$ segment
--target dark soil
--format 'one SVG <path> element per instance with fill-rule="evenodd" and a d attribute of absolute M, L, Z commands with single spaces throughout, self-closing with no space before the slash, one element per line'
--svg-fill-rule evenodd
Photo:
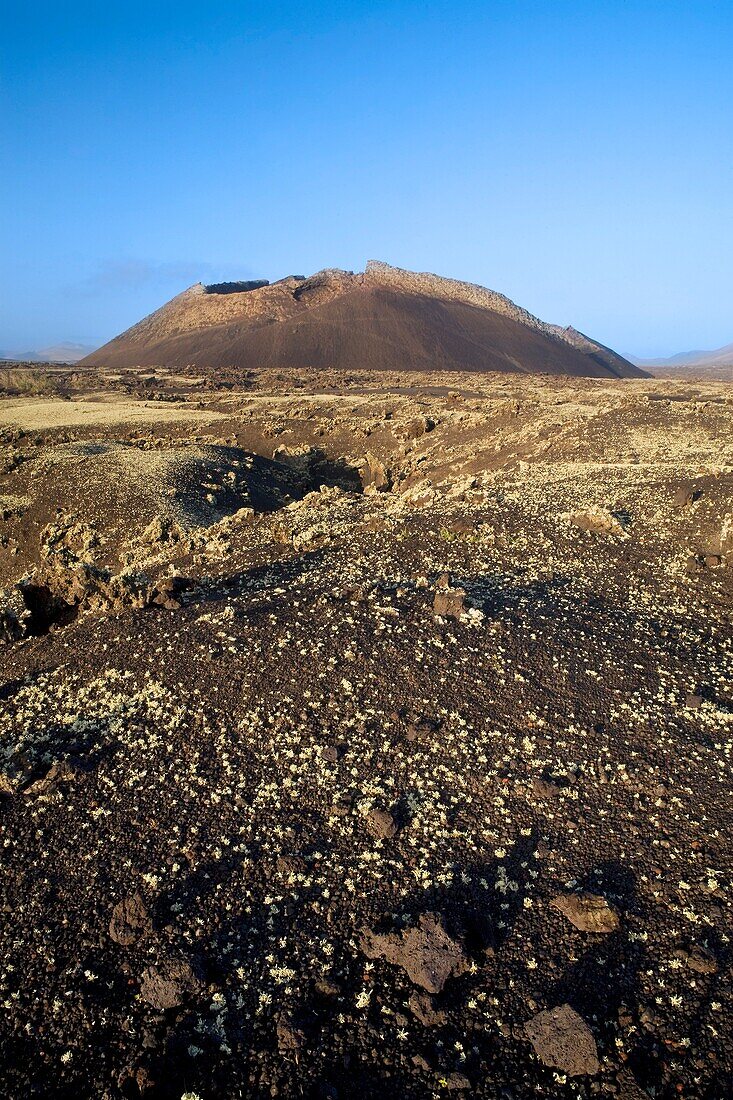
<path fill-rule="evenodd" d="M 16 1098 L 349 1097 L 642 1097 L 723 1100 L 733 1089 L 730 889 L 733 817 L 730 764 L 733 711 L 732 610 L 725 523 L 731 503 L 730 404 L 650 402 L 636 389 L 614 399 L 590 389 L 563 393 L 532 389 L 512 412 L 507 394 L 423 399 L 375 392 L 345 409 L 316 394 L 228 404 L 204 441 L 206 461 L 232 470 L 227 446 L 268 459 L 285 442 L 271 483 L 291 488 L 262 507 L 195 513 L 173 538 L 165 525 L 141 542 L 144 515 L 127 531 L 102 507 L 88 531 L 64 525 L 56 543 L 8 513 L 4 565 L 7 586 L 38 569 L 95 559 L 94 534 L 123 577 L 126 560 L 153 585 L 172 575 L 186 578 L 167 605 L 80 604 L 74 615 L 0 646 L 0 1095 Z M 22 478 L 62 429 L 7 439 L 10 460 L 0 490 L 41 514 L 65 485 Z M 550 904 L 573 893 L 605 898 L 618 923 L 594 900 L 600 932 L 582 932 L 565 914 L 591 902 Z M 587 1028 L 580 1039 L 547 1040 L 547 1010 Z M 359 472 L 370 487 L 324 475 L 324 491 L 309 491 L 319 470 Z M 107 427 L 81 431 L 85 441 L 130 441 L 131 432 Z M 572 517 L 629 515 L 626 525 L 578 525 Z M 697 425 L 695 457 L 678 454 L 690 424 Z M 701 495 L 674 506 L 684 483 Z M 429 415 L 431 427 L 416 435 L 415 417 Z M 544 1064 L 532 1041 L 561 1063 Z"/>

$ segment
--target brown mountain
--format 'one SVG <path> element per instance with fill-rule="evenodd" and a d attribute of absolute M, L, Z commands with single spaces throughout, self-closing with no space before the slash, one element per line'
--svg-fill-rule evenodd
<path fill-rule="evenodd" d="M 193 286 L 83 360 L 85 364 L 122 368 L 137 366 L 197 367 L 250 369 L 260 367 L 413 370 L 445 369 L 556 374 L 601 377 L 642 377 L 645 372 L 611 350 L 574 330 L 546 324 L 502 295 L 472 284 L 399 269 L 371 260 L 362 274 L 328 269 L 309 277 L 290 276 L 272 284 L 263 281 Z"/>

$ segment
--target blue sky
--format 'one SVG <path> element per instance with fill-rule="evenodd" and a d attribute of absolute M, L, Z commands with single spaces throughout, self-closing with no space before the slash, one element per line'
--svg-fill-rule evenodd
<path fill-rule="evenodd" d="M 327 265 L 359 270 L 369 258 L 475 281 L 502 291 L 546 320 L 574 325 L 621 350 L 649 356 L 733 342 L 733 2 L 610 2 L 455 2 L 337 2 L 83 3 L 69 2 L 7 8 L 0 42 L 0 348 L 21 351 L 62 340 L 101 343 L 192 282 L 308 273 Z"/>

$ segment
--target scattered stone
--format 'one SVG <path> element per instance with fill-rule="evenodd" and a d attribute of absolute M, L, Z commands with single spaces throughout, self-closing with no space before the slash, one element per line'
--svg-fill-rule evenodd
<path fill-rule="evenodd" d="M 18 584 L 7 588 L 0 589 L 0 644 L 6 644 L 20 640 L 27 634 L 31 619 L 31 613 L 25 601 L 22 589 Z"/>
<path fill-rule="evenodd" d="M 721 553 L 729 562 L 733 556 L 733 510 L 724 517 L 721 527 L 719 539 L 719 545 Z"/>
<path fill-rule="evenodd" d="M 609 536 L 624 536 L 629 525 L 628 520 L 618 512 L 612 513 L 606 510 L 575 512 L 568 516 L 570 523 L 579 529 L 598 535 Z"/>
<path fill-rule="evenodd" d="M 681 487 L 675 493 L 673 499 L 673 507 L 680 510 L 690 507 L 701 495 L 701 490 L 690 487 Z"/>
<path fill-rule="evenodd" d="M 369 488 L 373 490 L 382 492 L 388 490 L 390 486 L 390 479 L 388 471 L 384 464 L 370 452 L 367 452 L 361 466 L 360 473 L 362 484 L 365 489 Z"/>
<path fill-rule="evenodd" d="M 653 1032 L 659 1030 L 662 1026 L 662 1018 L 648 1006 L 642 1005 L 639 1009 L 639 1020 L 642 1026 L 648 1031 Z"/>
<path fill-rule="evenodd" d="M 412 1056 L 411 1061 L 416 1068 L 428 1073 L 432 1072 L 432 1068 L 429 1062 L 420 1054 L 416 1054 Z"/>
<path fill-rule="evenodd" d="M 436 423 L 428 417 L 419 417 L 405 425 L 404 434 L 406 439 L 416 439 L 421 437 L 434 429 Z"/>
<path fill-rule="evenodd" d="M 283 1054 L 295 1056 L 296 1060 L 305 1043 L 305 1033 L 295 1022 L 289 1013 L 283 1012 L 278 1019 L 276 1029 L 278 1045 L 278 1050 Z"/>
<path fill-rule="evenodd" d="M 340 996 L 342 991 L 333 981 L 324 978 L 317 980 L 314 984 L 314 989 L 317 995 L 327 1001 L 330 1001 Z"/>
<path fill-rule="evenodd" d="M 139 540 L 143 545 L 153 546 L 161 544 L 168 544 L 181 542 L 185 537 L 185 532 L 175 521 L 168 517 L 156 516 L 140 535 Z"/>
<path fill-rule="evenodd" d="M 438 720 L 423 716 L 408 723 L 405 735 L 406 740 L 412 742 L 422 742 L 431 743 L 435 740 L 435 736 L 440 729 L 441 724 Z"/>
<path fill-rule="evenodd" d="M 477 488 L 477 478 L 473 475 L 467 475 L 450 480 L 447 495 L 448 499 L 463 501 L 470 499 L 471 492 Z"/>
<path fill-rule="evenodd" d="M 555 783 L 549 780 L 537 776 L 532 783 L 532 792 L 536 797 L 546 799 L 554 799 L 559 797 L 561 788 Z"/>
<path fill-rule="evenodd" d="M 202 983 L 190 964 L 184 960 L 169 959 L 148 968 L 143 973 L 141 983 L 140 995 L 143 1000 L 156 1010 L 161 1011 L 177 1007 L 190 997 L 194 996 L 201 991 Z"/>
<path fill-rule="evenodd" d="M 57 521 L 50 524 L 41 531 L 40 538 L 41 553 L 44 557 L 61 556 L 66 558 L 88 562 L 93 561 L 94 552 L 100 543 L 99 534 L 89 525 L 81 521 L 72 514 L 62 514 Z"/>
<path fill-rule="evenodd" d="M 109 927 L 109 936 L 116 942 L 124 946 L 128 946 L 136 942 L 152 929 L 152 923 L 150 915 L 141 895 L 137 892 L 116 904 L 113 909 Z"/>
<path fill-rule="evenodd" d="M 466 591 L 461 588 L 442 588 L 435 591 L 433 606 L 434 615 L 441 617 L 459 619 L 465 608 Z"/>
<path fill-rule="evenodd" d="M 77 773 L 77 769 L 68 761 L 61 761 L 54 764 L 43 777 L 33 782 L 23 790 L 23 794 L 29 796 L 46 796 L 56 792 L 60 784 L 72 781 Z"/>
<path fill-rule="evenodd" d="M 123 1095 L 142 1095 L 155 1086 L 156 1082 L 151 1076 L 150 1071 L 146 1066 L 133 1064 L 123 1067 L 117 1077 L 117 1084 Z M 136 1093 L 131 1091 L 136 1089 Z"/>
<path fill-rule="evenodd" d="M 362 933 L 361 948 L 369 958 L 383 958 L 388 962 L 405 970 L 412 982 L 431 993 L 439 993 L 449 978 L 464 973 L 469 961 L 461 943 L 451 937 L 445 929 L 441 915 L 434 912 L 428 912 L 421 915 L 417 926 L 398 933 L 378 933 L 368 929 Z"/>
<path fill-rule="evenodd" d="M 570 1076 L 591 1075 L 599 1072 L 600 1066 L 595 1038 L 583 1018 L 567 1004 L 538 1013 L 525 1024 L 524 1031 L 540 1060 L 547 1066 L 558 1069 Z"/>
<path fill-rule="evenodd" d="M 426 1027 L 439 1026 L 446 1022 L 446 1014 L 443 1010 L 436 1008 L 434 999 L 429 993 L 416 990 L 411 994 L 409 1001 L 409 1007 L 414 1016 Z"/>
<path fill-rule="evenodd" d="M 392 814 L 387 811 L 373 807 L 367 814 L 367 826 L 370 832 L 375 838 L 382 839 L 389 839 L 395 836 L 398 830 L 398 826 Z"/>
<path fill-rule="evenodd" d="M 674 952 L 675 957 L 683 961 L 689 969 L 701 974 L 716 974 L 719 968 L 717 961 L 710 951 L 699 945 L 693 945 L 689 950 L 679 949 Z"/>
<path fill-rule="evenodd" d="M 341 792 L 337 794 L 330 811 L 337 816 L 347 816 L 352 812 L 354 801 L 352 795 L 346 792 Z"/>
<path fill-rule="evenodd" d="M 416 1095 L 556 1096 L 569 1087 L 532 1053 L 523 1022 L 570 997 L 597 1039 L 604 1073 L 567 1080 L 588 1098 L 639 1096 L 632 1075 L 650 1091 L 716 1096 L 729 1061 L 725 891 L 727 793 L 720 766 L 731 708 L 726 646 L 733 617 L 725 573 L 707 567 L 733 500 L 733 402 L 721 386 L 704 417 L 694 396 L 705 387 L 645 381 L 631 397 L 613 384 L 510 378 L 370 378 L 361 368 L 332 378 L 284 370 L 243 371 L 201 368 L 184 421 L 136 400 L 135 418 L 118 425 L 115 390 L 135 396 L 145 372 L 85 373 L 79 384 L 112 387 L 78 408 L 70 374 L 71 402 L 6 401 L 8 415 L 53 420 L 23 441 L 23 461 L 0 494 L 0 585 L 55 578 L 59 586 L 28 608 L 26 638 L 0 648 L 0 818 L 4 947 L 14 963 L 0 1072 L 1 1095 L 119 1092 L 138 1097 L 149 1066 L 157 1092 L 269 1096 L 298 1090 L 342 1097 L 353 1087 Z M 256 493 L 256 506 L 211 524 L 206 470 L 187 473 L 188 450 L 215 445 L 264 447 L 269 416 L 293 447 L 318 435 L 325 450 L 298 475 L 275 462 L 283 496 Z M 615 934 L 581 930 L 537 897 L 523 899 L 525 877 L 545 883 L 550 872 L 559 895 L 606 889 L 621 923 Z M 418 918 L 426 909 L 442 914 L 449 946 L 482 963 L 433 994 L 407 974 L 425 965 Z M 635 518 L 640 545 L 580 532 L 558 515 L 623 502 Z M 77 420 L 88 452 L 124 436 L 129 463 L 103 456 L 93 470 L 55 462 L 66 419 Z M 165 958 L 198 959 L 194 944 L 206 945 L 214 982 L 197 996 L 165 968 Z M 38 532 L 74 494 L 99 531 L 49 535 L 39 556 Z M 362 495 L 356 466 L 372 445 L 398 491 Z M 641 892 L 642 922 L 601 858 L 616 849 Z M 460 620 L 432 617 L 437 575 L 452 569 L 439 591 L 468 590 Z M 680 969 L 658 1005 L 644 971 L 664 958 Z M 405 440 L 403 425 L 431 409 L 441 423 L 430 439 Z M 488 912 L 501 921 L 497 967 L 484 958 Z M 148 487 L 149 458 L 169 450 L 176 463 Z M 711 1028 L 685 1023 L 691 982 Z M 675 488 L 700 483 L 701 502 L 672 510 Z M 227 483 L 210 489 L 226 510 L 247 499 Z M 160 523 L 133 542 L 157 512 L 185 524 L 185 539 Z M 396 384 L 393 425 L 380 419 L 382 392 Z M 355 943 L 364 928 L 380 953 L 372 965 Z M 137 923 L 129 911 L 138 887 L 150 910 Z M 193 579 L 194 593 L 168 583 L 175 566 Z M 289 531 L 290 546 L 274 546 L 269 534 L 277 522 Z M 701 555 L 699 573 L 679 576 L 691 552 Z M 474 605 L 487 608 L 481 629 L 467 629 Z M 27 1028 L 34 1060 L 14 1057 Z M 613 733 L 628 712 L 635 716 L 620 746 Z M 603 998 L 580 985 L 595 968 Z M 671 391 L 667 412 L 644 396 Z M 466 388 L 460 403 L 445 392 L 453 383 Z M 502 410 L 503 398 L 517 393 L 516 412 Z M 348 491 L 310 492 L 335 480 Z M 628 608 L 629 570 L 634 573 L 634 607 Z M 112 621 L 107 610 L 136 608 Z M 489 1035 L 485 1017 L 500 1010 Z"/>
<path fill-rule="evenodd" d="M 459 516 L 447 522 L 444 529 L 451 533 L 459 536 L 468 537 L 475 535 L 478 526 L 476 520 L 469 517 Z"/>
<path fill-rule="evenodd" d="M 418 509 L 427 507 L 436 501 L 437 497 L 436 491 L 429 479 L 423 479 L 414 483 L 410 482 L 402 491 L 403 501 L 409 504 L 413 508 Z"/>
<path fill-rule="evenodd" d="M 619 1071 L 617 1079 L 618 1091 L 619 1100 L 648 1100 L 649 1094 L 641 1089 L 638 1085 L 631 1071 L 626 1067 L 622 1067 Z"/>
<path fill-rule="evenodd" d="M 445 1088 L 450 1091 L 465 1090 L 471 1088 L 471 1082 L 465 1075 L 458 1072 L 451 1072 L 445 1079 Z"/>
<path fill-rule="evenodd" d="M 604 897 L 590 893 L 589 892 L 556 895 L 549 904 L 561 912 L 575 927 L 584 932 L 601 933 L 612 933 L 620 927 L 620 918 L 618 912 Z"/>
<path fill-rule="evenodd" d="M 306 862 L 301 856 L 282 856 L 277 859 L 277 870 L 283 874 L 304 874 L 308 868 Z"/>
<path fill-rule="evenodd" d="M 178 576 L 161 579 L 153 585 L 149 592 L 149 605 L 161 606 L 168 610 L 175 610 L 181 607 L 180 595 L 190 586 L 190 581 L 186 578 Z"/>

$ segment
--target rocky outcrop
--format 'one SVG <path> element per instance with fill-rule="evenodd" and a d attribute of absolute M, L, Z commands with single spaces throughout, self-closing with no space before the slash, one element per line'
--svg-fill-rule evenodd
<path fill-rule="evenodd" d="M 82 561 L 68 561 L 59 556 L 55 556 L 42 565 L 28 581 L 23 582 L 22 587 L 26 602 L 32 610 L 45 602 L 50 613 L 53 609 L 61 610 L 63 605 L 75 611 L 88 610 L 114 612 L 154 605 L 175 609 L 181 605 L 177 597 L 187 586 L 187 580 L 175 575 L 152 583 L 145 574 L 114 574 L 110 571 Z"/>
<path fill-rule="evenodd" d="M 476 284 L 439 276 L 428 272 L 414 272 L 396 267 L 377 260 L 368 260 L 363 280 L 374 285 L 391 287 L 405 292 L 461 302 L 507 316 L 531 328 L 557 336 L 561 330 L 547 324 L 500 293 Z"/>
<path fill-rule="evenodd" d="M 43 564 L 12 589 L 0 591 L 0 641 L 8 643 L 19 640 L 29 633 L 42 634 L 57 626 L 65 626 L 83 612 L 118 614 L 126 610 L 157 606 L 170 610 L 179 609 L 181 595 L 189 585 L 188 579 L 178 575 L 167 576 L 154 581 L 141 573 L 115 574 L 90 562 L 79 560 L 67 552 L 50 555 Z"/>

